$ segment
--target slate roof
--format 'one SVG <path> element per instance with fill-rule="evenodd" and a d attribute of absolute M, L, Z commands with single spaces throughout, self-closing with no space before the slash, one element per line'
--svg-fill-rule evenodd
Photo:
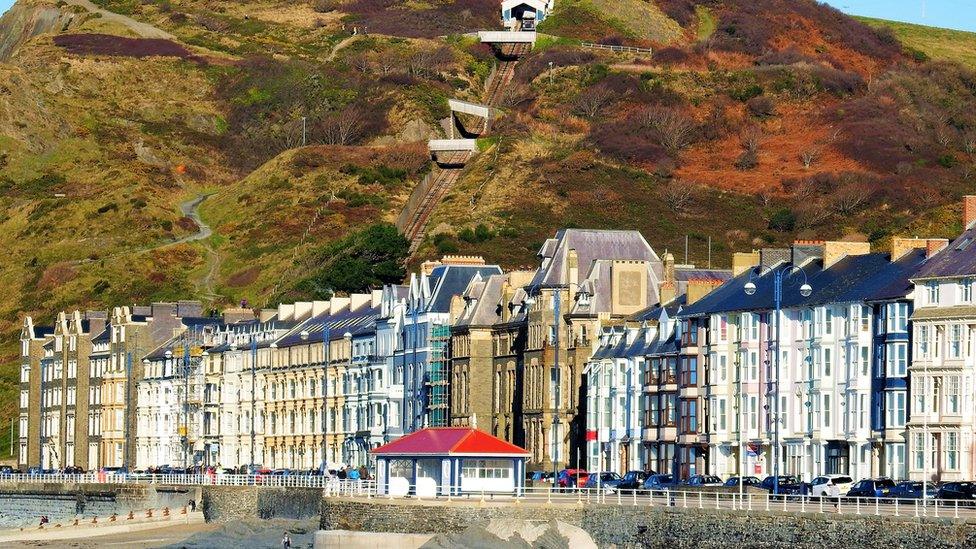
<path fill-rule="evenodd" d="M 432 312 L 445 313 L 449 312 L 452 297 L 456 295 L 462 295 L 470 282 L 475 275 L 479 275 L 484 279 L 497 274 L 502 274 L 502 269 L 498 265 L 486 266 L 452 265 L 439 265 L 433 269 L 427 281 L 431 288 L 431 295 L 425 312 Z"/>
<path fill-rule="evenodd" d="M 92 343 L 101 343 L 110 341 L 110 325 L 107 324 L 105 328 L 99 333 L 92 338 Z"/>
<path fill-rule="evenodd" d="M 542 262 L 529 286 L 533 288 L 565 285 L 568 277 L 564 267 L 570 249 L 576 250 L 580 274 L 588 272 L 593 262 L 600 259 L 641 260 L 653 262 L 655 274 L 660 278 L 661 268 L 659 258 L 639 231 L 624 230 L 563 229 L 558 231 L 555 237 L 546 241 L 538 253 Z"/>
<path fill-rule="evenodd" d="M 472 326 L 488 326 L 497 322 L 501 317 L 500 312 L 502 291 L 508 275 L 500 274 L 489 276 L 485 281 L 479 278 L 473 279 L 463 296 L 466 300 L 466 307 L 455 323 L 457 327 Z"/>
<path fill-rule="evenodd" d="M 519 457 L 528 456 L 529 452 L 522 448 L 474 428 L 466 427 L 438 427 L 421 429 L 370 451 L 375 456 L 414 456 L 418 455 L 435 456 L 514 456 Z"/>
<path fill-rule="evenodd" d="M 284 347 L 307 344 L 309 342 L 322 342 L 326 324 L 329 328 L 329 341 L 342 340 L 347 332 L 355 337 L 375 330 L 375 322 L 380 316 L 380 307 L 363 306 L 355 310 L 344 309 L 336 313 L 324 313 L 308 319 L 295 326 L 286 334 L 276 341 L 277 347 Z M 303 339 L 301 334 L 305 331 L 309 332 L 307 339 Z"/>
<path fill-rule="evenodd" d="M 976 238 L 976 225 L 971 225 L 945 248 L 927 260 L 924 264 L 912 278 L 917 279 L 952 277 L 976 275 L 976 246 L 974 242 Z"/>
<path fill-rule="evenodd" d="M 806 278 L 797 271 L 784 278 L 782 307 L 786 308 L 802 306 L 814 306 L 832 303 L 845 303 L 891 299 L 905 296 L 911 289 L 907 282 L 922 260 L 920 252 L 912 251 L 893 263 L 887 253 L 874 253 L 844 257 L 825 270 L 821 258 L 805 262 L 801 267 L 806 274 Z M 774 308 L 773 291 L 774 271 L 792 264 L 780 262 L 759 276 L 747 271 L 733 278 L 700 300 L 681 311 L 678 316 L 683 317 L 699 316 L 713 313 L 758 310 L 769 310 Z M 801 297 L 799 289 L 806 279 L 814 290 L 808 298 Z M 751 279 L 758 289 L 753 296 L 746 295 L 743 288 Z"/>

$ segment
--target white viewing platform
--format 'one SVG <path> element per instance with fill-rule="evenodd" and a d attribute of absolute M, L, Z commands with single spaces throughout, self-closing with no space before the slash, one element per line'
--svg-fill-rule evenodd
<path fill-rule="evenodd" d="M 532 31 L 478 31 L 479 40 L 483 43 L 529 43 L 534 44 L 536 41 L 536 32 Z"/>
<path fill-rule="evenodd" d="M 477 141 L 474 139 L 433 139 L 428 142 L 430 152 L 445 152 L 464 151 L 477 152 Z"/>

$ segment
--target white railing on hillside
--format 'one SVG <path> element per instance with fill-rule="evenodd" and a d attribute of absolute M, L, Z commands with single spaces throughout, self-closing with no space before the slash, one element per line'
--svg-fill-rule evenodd
<path fill-rule="evenodd" d="M 580 45 L 585 48 L 605 50 L 609 51 L 625 53 L 630 53 L 650 55 L 654 53 L 651 48 L 643 48 L 630 46 L 610 45 L 586 42 L 582 42 Z"/>

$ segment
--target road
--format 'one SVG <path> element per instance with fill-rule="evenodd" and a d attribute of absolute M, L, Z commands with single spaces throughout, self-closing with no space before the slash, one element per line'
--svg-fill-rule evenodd
<path fill-rule="evenodd" d="M 149 24 L 137 21 L 124 15 L 113 12 L 100 8 L 89 0 L 65 0 L 65 4 L 82 7 L 90 12 L 100 14 L 103 20 L 116 22 L 125 26 L 141 37 L 146 38 L 166 39 L 175 40 L 175 36 L 161 29 Z"/>

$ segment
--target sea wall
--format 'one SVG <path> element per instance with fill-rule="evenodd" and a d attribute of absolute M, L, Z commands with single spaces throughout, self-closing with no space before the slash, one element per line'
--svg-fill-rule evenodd
<path fill-rule="evenodd" d="M 198 488 L 141 484 L 88 484 L 51 482 L 47 483 L 0 483 L 0 528 L 36 524 L 41 515 L 47 515 L 53 523 L 78 517 L 105 517 L 113 514 L 126 515 L 129 511 L 142 512 L 148 509 L 181 508 L 192 499 L 199 499 Z"/>
<path fill-rule="evenodd" d="M 312 488 L 295 488 L 236 486 L 206 486 L 201 488 L 202 508 L 207 522 L 227 522 L 237 520 L 254 518 L 269 519 L 275 518 L 294 519 L 307 519 L 319 516 L 323 490 Z"/>
<path fill-rule="evenodd" d="M 374 499 L 370 501 L 330 498 L 322 501 L 321 529 L 428 534 L 461 532 L 470 526 L 498 519 L 537 521 L 558 520 L 584 528 L 600 546 L 616 545 L 661 548 L 726 547 L 730 545 L 753 547 L 849 548 L 856 547 L 887 549 L 897 547 L 976 548 L 976 521 L 959 521 L 929 518 L 905 518 L 807 513 L 803 514 L 768 511 L 738 512 L 701 509 L 616 505 L 516 505 L 455 501 L 449 504 L 441 501 L 426 502 Z"/>

